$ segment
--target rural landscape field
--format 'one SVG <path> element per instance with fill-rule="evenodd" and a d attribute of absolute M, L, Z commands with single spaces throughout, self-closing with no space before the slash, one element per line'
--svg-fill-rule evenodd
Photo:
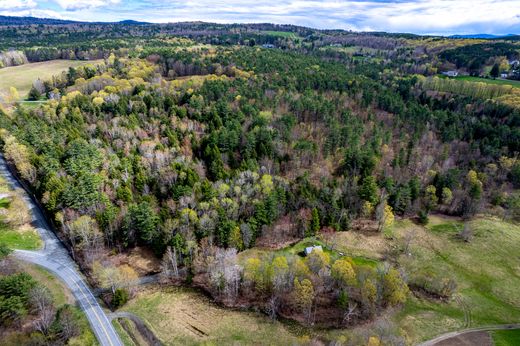
<path fill-rule="evenodd" d="M 442 1 L 442 9 L 428 1 L 338 1 L 192 2 L 178 3 L 132 0 L 90 1 L 0 1 L 0 345 L 64 345 L 139 346 L 173 345 L 520 346 L 520 8 L 509 1 Z"/>

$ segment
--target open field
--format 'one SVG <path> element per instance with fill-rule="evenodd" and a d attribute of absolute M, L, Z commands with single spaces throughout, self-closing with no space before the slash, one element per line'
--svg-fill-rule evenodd
<path fill-rule="evenodd" d="M 468 223 L 475 233 L 472 242 L 465 243 L 456 236 L 463 227 L 463 223 L 459 219 L 431 216 L 429 225 L 425 227 L 417 225 L 408 220 L 397 221 L 393 231 L 394 239 L 387 242 L 387 250 L 375 246 L 373 255 L 375 259 L 384 251 L 388 252 L 403 247 L 405 242 L 410 241 L 408 252 L 397 255 L 397 261 L 407 274 L 410 281 L 422 276 L 432 277 L 436 280 L 454 279 L 457 285 L 456 291 L 452 298 L 446 301 L 412 294 L 402 309 L 387 313 L 379 319 L 400 331 L 410 345 L 446 332 L 472 327 L 520 322 L 520 243 L 520 226 L 490 218 L 478 218 Z M 351 251 L 348 242 L 338 241 L 337 248 L 347 254 L 361 252 L 354 242 Z M 349 330 L 336 330 L 328 333 L 332 339 L 349 335 Z M 371 255 L 365 246 L 362 250 L 363 255 Z M 337 233 L 338 239 L 343 238 L 343 233 Z"/>
<path fill-rule="evenodd" d="M 289 38 L 293 39 L 298 37 L 298 35 L 297 34 L 293 32 L 277 31 L 262 31 L 263 34 L 265 34 L 273 36 L 281 37 L 285 38 Z"/>
<path fill-rule="evenodd" d="M 502 85 L 510 85 L 516 88 L 520 88 L 520 81 L 509 80 L 501 79 L 492 79 L 476 77 L 468 76 L 457 76 L 459 77 L 455 77 L 455 79 L 460 80 L 474 82 L 481 82 L 489 84 Z"/>
<path fill-rule="evenodd" d="M 38 79 L 45 80 L 52 78 L 52 76 L 57 75 L 68 70 L 69 67 L 76 67 L 91 64 L 95 64 L 101 62 L 102 60 L 87 61 L 73 60 L 53 60 L 44 62 L 32 63 L 18 66 L 8 67 L 0 69 L 0 92 L 7 92 L 10 87 L 14 87 L 18 90 L 19 94 L 22 99 L 26 98 L 34 80 Z"/>
<path fill-rule="evenodd" d="M 408 223 L 403 224 L 396 232 L 398 237 L 402 237 L 406 234 L 413 234 L 410 249 L 411 255 L 403 254 L 398 260 L 408 273 L 418 276 L 427 276 L 439 280 L 454 279 L 457 285 L 453 298 L 446 302 L 416 297 L 410 298 L 403 310 L 395 315 L 395 320 L 413 341 L 424 340 L 441 333 L 462 328 L 520 322 L 520 256 L 520 226 L 493 219 L 477 219 L 468 223 L 474 233 L 474 239 L 467 244 L 456 236 L 463 226 L 461 221 L 436 217 L 431 217 L 430 225 L 425 228 Z"/>
<path fill-rule="evenodd" d="M 447 332 L 473 327 L 520 322 L 520 226 L 490 218 L 478 218 L 468 223 L 474 232 L 474 239 L 467 244 L 456 236 L 463 227 L 463 223 L 460 219 L 435 216 L 431 216 L 429 225 L 425 227 L 415 224 L 409 220 L 396 221 L 391 239 L 383 239 L 383 235 L 374 234 L 366 235 L 349 232 L 339 232 L 325 241 L 309 238 L 289 247 L 274 252 L 278 254 L 296 254 L 309 245 L 318 244 L 325 246 L 335 240 L 335 248 L 361 263 L 377 266 L 382 256 L 404 246 L 405 240 L 409 243 L 408 252 L 401 251 L 395 258 L 406 273 L 411 282 L 422 276 L 428 276 L 440 281 L 452 278 L 457 286 L 451 299 L 440 299 L 413 293 L 402 308 L 390 310 L 374 321 L 352 329 L 328 330 L 315 330 L 311 334 L 330 340 L 354 340 L 361 335 L 380 334 L 383 324 L 386 329 L 402 335 L 408 344 L 415 344 Z M 195 291 L 181 288 L 158 288 L 142 292 L 123 309 L 138 315 L 147 323 L 158 337 L 167 344 L 199 344 L 205 342 L 224 344 L 236 342 L 252 344 L 269 344 L 279 340 L 299 340 L 283 324 L 270 322 L 263 314 L 219 308 L 203 295 Z M 269 250 L 251 249 L 241 253 L 240 257 L 242 261 L 251 256 L 261 256 Z"/>
<path fill-rule="evenodd" d="M 122 310 L 131 312 L 140 317 L 161 341 L 168 345 L 186 345 L 211 344 L 228 345 L 232 344 L 253 345 L 291 344 L 298 340 L 296 336 L 290 333 L 283 324 L 269 320 L 266 316 L 260 313 L 239 311 L 222 308 L 211 302 L 209 298 L 194 290 L 185 288 L 169 287 L 158 289 L 148 289 L 139 293 L 136 298 L 130 301 Z"/>

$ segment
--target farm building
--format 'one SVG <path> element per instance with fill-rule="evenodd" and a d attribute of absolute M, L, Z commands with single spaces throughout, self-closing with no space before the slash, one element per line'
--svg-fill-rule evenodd
<path fill-rule="evenodd" d="M 323 251 L 323 249 L 321 245 L 313 245 L 315 246 L 306 247 L 304 253 L 305 251 L 305 256 L 308 256 L 313 251 L 317 249 L 318 250 Z"/>

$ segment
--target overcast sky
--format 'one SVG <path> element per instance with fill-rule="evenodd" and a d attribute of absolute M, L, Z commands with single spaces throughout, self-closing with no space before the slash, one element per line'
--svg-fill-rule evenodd
<path fill-rule="evenodd" d="M 251 1 L 229 0 L 82 0 L 0 0 L 0 15 L 29 16 L 90 21 L 116 21 L 129 19 L 153 22 L 172 22 L 197 20 L 224 23 L 265 22 L 300 25 L 318 28 L 335 28 L 368 31 L 408 32 L 422 34 L 473 34 L 477 33 L 500 34 L 520 34 L 520 0 L 385 0 L 259 0 Z"/>

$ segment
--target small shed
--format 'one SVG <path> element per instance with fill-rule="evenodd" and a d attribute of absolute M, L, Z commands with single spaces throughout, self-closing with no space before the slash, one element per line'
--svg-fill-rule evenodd
<path fill-rule="evenodd" d="M 457 72 L 459 71 L 447 71 L 441 73 L 444 75 L 450 77 L 457 77 L 459 73 Z"/>
<path fill-rule="evenodd" d="M 311 253 L 316 249 L 321 250 L 319 251 L 323 251 L 323 249 L 321 245 L 312 245 L 314 246 L 306 247 L 304 252 L 305 254 L 305 256 L 307 256 Z"/>

